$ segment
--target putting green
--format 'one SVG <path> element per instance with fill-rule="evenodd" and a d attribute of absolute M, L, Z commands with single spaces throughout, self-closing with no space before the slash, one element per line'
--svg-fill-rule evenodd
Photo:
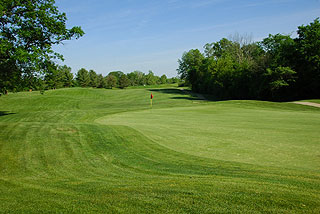
<path fill-rule="evenodd" d="M 135 129 L 152 140 L 170 149 L 180 152 L 197 156 L 221 160 L 232 161 L 269 166 L 278 166 L 290 168 L 297 168 L 311 170 L 320 170 L 320 143 L 319 145 L 320 134 L 319 130 L 320 124 L 320 114 L 316 112 L 294 111 L 288 111 L 280 110 L 276 108 L 258 108 L 253 102 L 250 109 L 247 103 L 233 101 L 223 103 L 192 107 L 182 107 L 162 109 L 156 109 L 115 114 L 98 119 L 95 121 L 102 124 L 115 125 L 124 125 Z"/>

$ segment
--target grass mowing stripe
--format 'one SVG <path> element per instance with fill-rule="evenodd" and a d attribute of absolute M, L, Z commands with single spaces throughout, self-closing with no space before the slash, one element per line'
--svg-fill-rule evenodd
<path fill-rule="evenodd" d="M 317 167 L 318 159 L 312 159 L 319 149 L 318 133 L 319 123 L 319 110 L 294 104 L 251 101 L 232 101 L 216 102 L 200 101 L 176 88 L 115 90 L 85 89 L 75 88 L 49 91 L 42 96 L 38 92 L 10 94 L 0 98 L 0 209 L 0 213 L 164 213 L 213 213 L 217 212 L 274 213 L 320 213 L 320 175 Z M 273 155 L 267 153 L 278 165 L 268 163 L 267 157 L 263 158 L 257 154 L 269 146 Z M 285 163 L 277 154 L 297 157 L 297 151 L 301 153 L 299 159 L 289 159 Z M 155 95 L 154 108 L 148 113 L 150 91 Z M 235 151 L 240 154 L 240 158 L 230 158 Z M 249 157 L 255 157 L 257 161 L 252 161 Z"/>

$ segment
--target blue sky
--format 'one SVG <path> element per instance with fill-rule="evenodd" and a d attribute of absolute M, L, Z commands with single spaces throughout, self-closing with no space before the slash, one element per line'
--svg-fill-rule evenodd
<path fill-rule="evenodd" d="M 177 76 L 176 70 L 178 66 L 177 60 L 182 56 L 183 52 L 196 48 L 201 49 L 207 43 L 219 41 L 223 37 L 227 38 L 235 34 L 242 34 L 252 35 L 253 39 L 257 41 L 271 34 L 282 33 L 295 35 L 298 26 L 308 24 L 320 15 L 320 0 L 314 0 L 194 0 L 59 0 L 55 0 L 59 10 L 66 13 L 68 18 L 67 24 L 69 28 L 73 26 L 81 26 L 86 34 L 78 40 L 67 41 L 54 49 L 64 55 L 65 61 L 60 63 L 70 66 L 74 74 L 81 68 L 91 69 L 106 76 L 111 71 L 120 70 L 127 73 L 137 70 L 147 73 L 150 69 L 157 75 L 165 74 L 170 77 Z"/>

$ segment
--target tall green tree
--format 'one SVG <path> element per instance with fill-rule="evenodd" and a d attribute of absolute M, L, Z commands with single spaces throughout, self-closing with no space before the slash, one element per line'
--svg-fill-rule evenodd
<path fill-rule="evenodd" d="M 268 38 L 263 39 L 259 44 L 265 52 L 267 57 L 268 62 L 268 66 L 275 70 L 276 67 L 283 66 L 288 66 L 292 65 L 292 60 L 294 56 L 295 52 L 295 44 L 294 40 L 289 36 L 291 35 L 285 35 L 279 34 L 273 35 L 269 34 Z"/>
<path fill-rule="evenodd" d="M 98 87 L 98 77 L 97 73 L 93 70 L 90 70 L 89 73 L 90 82 L 90 86 L 96 88 L 94 87 Z"/>
<path fill-rule="evenodd" d="M 24 74 L 19 82 L 16 83 L 18 83 L 18 87 L 13 88 L 12 92 L 16 91 L 20 91 L 22 90 L 26 91 L 31 89 L 33 90 L 37 90 L 41 88 L 42 86 L 45 87 L 46 85 L 42 78 L 45 78 L 42 76 L 37 75 L 30 73 L 28 74 Z"/>
<path fill-rule="evenodd" d="M 183 79 L 188 83 L 191 84 L 193 90 L 198 91 L 199 91 L 199 86 L 200 82 L 199 75 L 200 77 L 201 68 L 204 58 L 205 58 L 198 49 L 193 49 L 189 51 L 184 53 L 183 54 L 182 58 L 178 60 L 179 66 L 177 70 L 179 75 Z"/>
<path fill-rule="evenodd" d="M 176 83 L 180 82 L 179 81 L 179 78 L 177 77 L 171 77 L 173 78 L 168 78 L 168 80 L 167 80 L 169 84 Z"/>
<path fill-rule="evenodd" d="M 107 77 L 105 77 L 107 86 L 107 88 L 110 88 L 111 89 L 117 86 L 117 78 L 113 75 L 109 73 Z"/>
<path fill-rule="evenodd" d="M 84 87 L 89 87 L 90 85 L 90 78 L 89 73 L 86 69 L 82 68 L 77 72 L 77 74 L 76 79 L 79 86 Z"/>
<path fill-rule="evenodd" d="M 51 66 L 46 73 L 45 77 L 44 79 L 49 89 L 54 89 L 61 88 L 64 86 L 63 79 L 64 81 L 64 76 L 65 74 L 60 69 L 55 66 Z"/>
<path fill-rule="evenodd" d="M 298 75 L 297 86 L 296 90 L 300 92 L 300 97 L 304 95 L 306 98 L 310 98 L 319 97 L 320 91 L 320 25 L 319 18 L 318 18 L 308 25 L 304 26 L 304 25 L 298 27 L 298 38 L 295 39 L 297 52 L 297 56 L 294 60 L 296 70 Z"/>
<path fill-rule="evenodd" d="M 269 84 L 265 86 L 268 88 L 266 88 L 269 93 L 270 93 L 269 97 L 274 100 L 279 100 L 283 98 L 281 97 L 285 95 L 280 91 L 288 87 L 289 87 L 292 82 L 295 82 L 295 76 L 296 72 L 294 71 L 289 67 L 280 67 L 282 66 L 278 67 L 273 70 L 270 68 L 267 69 L 265 74 L 264 75 L 267 79 L 267 81 L 265 81 Z M 292 93 L 294 93 L 293 90 Z"/>
<path fill-rule="evenodd" d="M 208 42 L 205 46 L 204 44 L 204 55 L 207 57 L 213 57 L 218 58 L 226 55 L 227 54 L 231 54 L 232 50 L 234 45 L 233 42 L 225 38 L 224 38 L 217 42 L 209 43 Z M 198 55 L 200 53 L 197 51 L 193 51 L 195 52 L 193 53 Z"/>
<path fill-rule="evenodd" d="M 136 73 L 137 81 L 138 85 L 145 85 L 146 83 L 146 76 L 143 72 L 139 71 L 134 71 L 135 75 Z"/>
<path fill-rule="evenodd" d="M 141 80 L 142 77 L 143 79 L 144 73 L 140 71 L 134 71 L 132 72 L 127 74 L 127 76 L 130 82 L 130 85 L 135 86 L 139 85 L 143 85 L 142 81 Z"/>
<path fill-rule="evenodd" d="M 63 75 L 62 79 L 63 87 L 72 87 L 73 85 L 73 81 L 74 77 L 72 72 L 71 71 L 71 67 L 69 67 L 65 65 L 61 66 L 59 66 L 58 69 Z"/>
<path fill-rule="evenodd" d="M 9 82 L 18 80 L 18 77 L 25 74 L 30 75 L 36 73 L 47 71 L 50 66 L 54 64 L 53 59 L 63 59 L 63 56 L 53 51 L 52 46 L 62 43 L 63 41 L 81 37 L 84 33 L 80 27 L 73 27 L 69 30 L 66 26 L 66 14 L 59 12 L 54 0 L 27 0 L 23 1 L 17 0 L 2 0 L 0 3 L 0 66 L 1 73 L 0 78 L 0 88 L 7 88 L 12 89 L 13 85 Z"/>
<path fill-rule="evenodd" d="M 158 80 L 157 78 L 151 70 L 149 70 L 147 75 L 146 76 L 146 84 L 149 85 L 156 85 L 158 81 Z"/>
<path fill-rule="evenodd" d="M 121 76 L 125 74 L 121 71 L 113 71 L 111 72 L 107 75 L 112 75 L 116 78 L 117 86 L 119 85 L 119 81 Z"/>
<path fill-rule="evenodd" d="M 166 75 L 162 75 L 160 78 L 161 85 L 162 84 L 166 84 L 167 82 L 167 76 Z"/>
<path fill-rule="evenodd" d="M 96 87 L 101 88 L 107 88 L 107 83 L 106 78 L 104 78 L 102 74 L 98 74 L 97 78 L 98 86 Z"/>
<path fill-rule="evenodd" d="M 129 86 L 130 84 L 130 82 L 126 74 L 124 74 L 120 77 L 119 82 L 119 88 L 123 89 Z"/>

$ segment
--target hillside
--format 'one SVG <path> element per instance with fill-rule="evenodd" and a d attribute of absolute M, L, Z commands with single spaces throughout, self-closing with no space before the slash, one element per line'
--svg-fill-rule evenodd
<path fill-rule="evenodd" d="M 289 103 L 280 103 L 257 101 L 225 101 L 217 102 L 200 100 L 176 88 L 133 89 L 117 90 L 71 88 L 47 91 L 43 96 L 38 92 L 23 92 L 0 97 L 0 213 L 175 213 L 196 213 L 235 212 L 255 213 L 259 212 L 278 213 L 320 213 L 320 132 L 320 108 Z M 152 110 L 149 99 L 151 91 L 154 96 Z"/>

